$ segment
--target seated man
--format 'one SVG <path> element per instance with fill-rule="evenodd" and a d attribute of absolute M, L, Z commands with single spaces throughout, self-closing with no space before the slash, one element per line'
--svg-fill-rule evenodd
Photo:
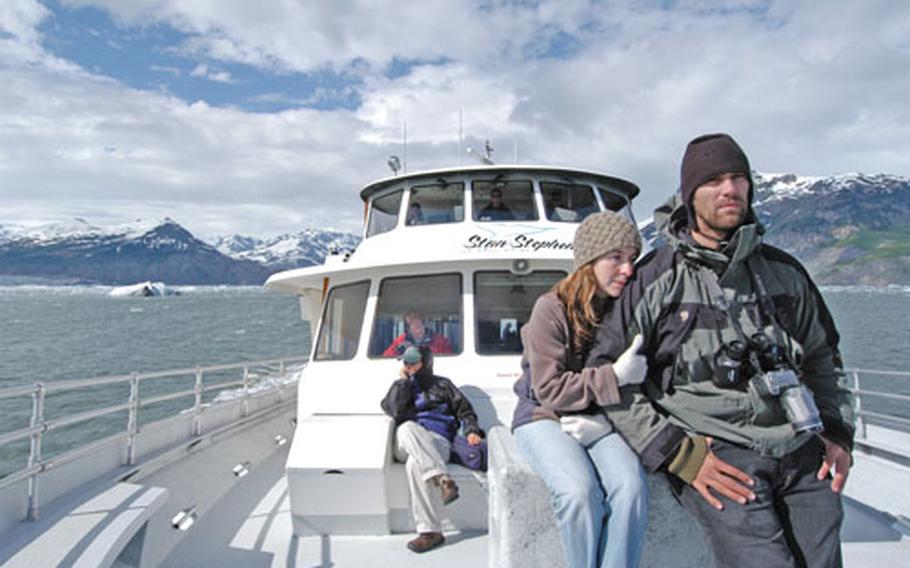
<path fill-rule="evenodd" d="M 479 220 L 491 220 L 495 221 L 508 220 L 514 220 L 514 215 L 510 209 L 504 204 L 503 199 L 502 190 L 498 188 L 493 188 L 490 193 L 490 203 L 480 210 Z"/>
<path fill-rule="evenodd" d="M 448 354 L 453 353 L 453 349 L 447 338 L 434 332 L 425 326 L 423 314 L 412 309 L 404 314 L 405 331 L 396 338 L 383 352 L 383 357 L 393 357 L 401 355 L 408 346 L 426 346 L 434 353 Z"/>
<path fill-rule="evenodd" d="M 437 503 L 434 499 L 433 487 L 439 487 L 442 504 L 447 505 L 459 497 L 458 484 L 447 474 L 446 467 L 452 443 L 460 424 L 470 446 L 481 445 L 483 431 L 478 427 L 476 415 L 470 403 L 450 380 L 433 374 L 431 364 L 432 354 L 428 348 L 407 347 L 402 357 L 403 366 L 400 372 L 401 378 L 393 382 L 381 405 L 382 409 L 395 420 L 396 427 L 395 457 L 405 463 L 413 516 L 418 536 L 406 544 L 411 551 L 421 553 L 441 545 L 445 539 L 442 533 Z"/>

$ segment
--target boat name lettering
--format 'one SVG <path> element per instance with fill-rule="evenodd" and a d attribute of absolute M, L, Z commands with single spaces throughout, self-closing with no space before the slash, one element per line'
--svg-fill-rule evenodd
<path fill-rule="evenodd" d="M 525 234 L 518 234 L 509 240 L 486 237 L 476 234 L 470 236 L 465 244 L 465 248 L 470 249 L 498 249 L 531 250 L 538 251 L 546 249 L 549 250 L 572 250 L 572 244 L 558 239 L 550 239 L 544 240 L 536 239 Z"/>

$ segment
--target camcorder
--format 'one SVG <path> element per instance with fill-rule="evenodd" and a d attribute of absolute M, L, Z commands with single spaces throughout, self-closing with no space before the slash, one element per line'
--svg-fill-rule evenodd
<path fill-rule="evenodd" d="M 811 391 L 799 381 L 797 373 L 789 364 L 780 345 L 773 342 L 766 334 L 759 332 L 750 337 L 748 343 L 740 340 L 733 340 L 724 344 L 715 356 L 713 382 L 718 388 L 732 389 L 741 388 L 750 380 L 760 396 L 778 399 L 788 420 L 796 432 L 822 432 L 823 425 Z"/>

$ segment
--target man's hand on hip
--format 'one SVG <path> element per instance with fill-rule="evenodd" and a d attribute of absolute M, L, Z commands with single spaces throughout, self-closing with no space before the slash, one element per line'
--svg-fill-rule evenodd
<path fill-rule="evenodd" d="M 692 484 L 692 485 L 711 506 L 719 510 L 723 509 L 723 503 L 712 493 L 711 489 L 724 496 L 743 505 L 757 498 L 748 486 L 754 485 L 754 481 L 744 472 L 717 457 L 710 448 L 713 439 L 707 436 L 708 452 Z"/>
<path fill-rule="evenodd" d="M 830 489 L 836 493 L 841 493 L 846 482 L 852 462 L 852 457 L 850 453 L 841 446 L 829 440 L 825 436 L 820 436 L 825 445 L 825 455 L 817 474 L 818 480 L 823 480 L 827 475 L 833 471 L 833 478 Z"/>

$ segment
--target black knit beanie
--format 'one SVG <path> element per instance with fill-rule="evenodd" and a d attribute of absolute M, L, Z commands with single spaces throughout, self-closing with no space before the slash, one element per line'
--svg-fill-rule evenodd
<path fill-rule="evenodd" d="M 682 199 L 687 210 L 690 227 L 696 227 L 695 214 L 692 201 L 695 190 L 709 180 L 726 173 L 745 173 L 749 180 L 749 203 L 751 207 L 753 185 L 749 161 L 742 149 L 729 135 L 721 133 L 703 135 L 694 139 L 688 144 L 682 161 L 680 190 Z"/>

